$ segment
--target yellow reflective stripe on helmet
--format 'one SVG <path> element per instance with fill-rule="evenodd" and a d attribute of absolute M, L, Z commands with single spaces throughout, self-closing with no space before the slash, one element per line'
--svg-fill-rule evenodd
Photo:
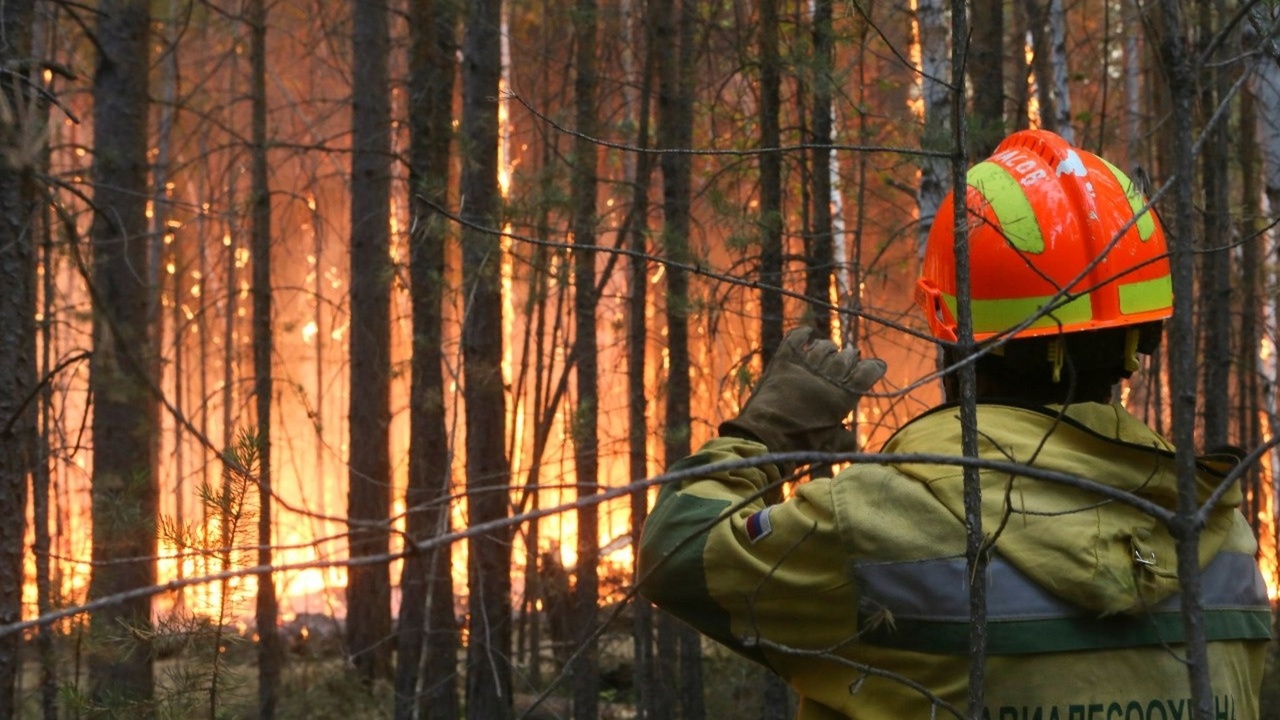
<path fill-rule="evenodd" d="M 1146 199 L 1129 177 L 1114 165 L 1106 160 L 1099 158 L 1111 172 L 1122 188 L 1134 213 L 1138 217 L 1136 224 L 1142 241 L 1148 240 L 1155 231 L 1155 222 L 1152 209 L 1147 208 Z"/>
<path fill-rule="evenodd" d="M 968 185 L 978 190 L 988 202 L 998 221 L 1003 235 L 1014 248 L 1027 253 L 1043 253 L 1044 242 L 1035 211 L 1018 181 L 1003 167 L 993 162 L 986 161 L 973 166 L 967 176 Z"/>
<path fill-rule="evenodd" d="M 1119 285 L 1120 311 L 1125 314 L 1135 314 L 1158 310 L 1172 308 L 1172 297 L 1171 278 L 1168 274 L 1154 279 Z"/>
<path fill-rule="evenodd" d="M 986 300 L 971 300 L 971 310 L 973 321 L 973 332 L 978 333 L 998 333 L 1020 325 L 1030 317 L 1038 315 L 1053 300 L 1054 296 L 1029 298 Z M 1086 323 L 1092 319 L 1092 308 L 1089 296 L 1081 296 L 1061 304 L 1039 317 L 1024 329 L 1072 325 Z M 956 297 L 944 294 L 943 298 L 954 317 L 956 316 Z"/>

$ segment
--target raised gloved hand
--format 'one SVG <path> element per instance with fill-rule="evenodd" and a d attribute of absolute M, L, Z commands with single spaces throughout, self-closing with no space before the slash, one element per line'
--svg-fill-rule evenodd
<path fill-rule="evenodd" d="M 803 451 L 807 450 L 832 452 L 857 450 L 856 435 L 842 424 L 863 394 L 885 374 L 886 364 L 878 359 L 862 360 L 856 347 L 839 348 L 827 339 L 811 339 L 812 328 L 802 326 L 786 336 L 738 417 L 720 425 L 720 435 L 757 439 L 774 452 Z"/>

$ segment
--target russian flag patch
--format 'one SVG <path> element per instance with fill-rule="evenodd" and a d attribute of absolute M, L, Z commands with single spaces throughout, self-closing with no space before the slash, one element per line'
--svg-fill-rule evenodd
<path fill-rule="evenodd" d="M 755 513 L 748 517 L 745 523 L 746 533 L 749 541 L 753 544 L 757 543 L 772 532 L 772 527 L 770 518 L 770 514 L 775 506 L 769 506 Z"/>

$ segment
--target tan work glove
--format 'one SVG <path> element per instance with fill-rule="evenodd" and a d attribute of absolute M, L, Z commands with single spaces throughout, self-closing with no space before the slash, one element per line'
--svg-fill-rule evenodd
<path fill-rule="evenodd" d="M 839 348 L 827 339 L 811 340 L 812 328 L 803 327 L 792 331 L 786 336 L 738 417 L 721 424 L 719 434 L 758 440 L 775 452 L 802 451 L 843 452 L 857 450 L 856 434 L 842 424 L 860 398 L 886 371 L 886 364 L 878 359 L 862 360 L 856 347 Z"/>

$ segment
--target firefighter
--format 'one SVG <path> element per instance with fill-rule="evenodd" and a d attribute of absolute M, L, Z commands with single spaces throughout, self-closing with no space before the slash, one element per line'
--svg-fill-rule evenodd
<path fill-rule="evenodd" d="M 991 157 L 970 169 L 967 188 L 973 329 L 981 354 L 977 364 L 979 458 L 1005 465 L 981 470 L 987 589 L 985 717 L 1005 719 L 1168 719 L 1192 717 L 1174 538 L 1165 524 L 1116 493 L 1174 510 L 1178 496 L 1173 446 L 1112 399 L 1115 386 L 1139 367 L 1139 355 L 1154 351 L 1173 303 L 1163 227 L 1129 177 L 1110 163 L 1045 131 L 1021 131 L 1006 138 Z M 891 720 L 967 715 L 969 604 L 962 466 L 936 458 L 963 455 L 954 383 L 946 383 L 947 401 L 896 430 L 881 453 L 917 457 L 883 464 L 853 464 L 834 476 L 799 484 L 784 502 L 778 490 L 793 468 L 767 459 L 771 452 L 854 450 L 854 435 L 841 424 L 859 399 L 885 372 L 885 364 L 797 329 L 788 335 L 739 415 L 696 453 L 671 467 L 687 476 L 663 487 L 644 530 L 638 564 L 641 593 L 698 630 L 779 674 L 796 690 L 802 719 L 848 718 Z M 1213 502 L 1200 535 L 1198 552 L 1215 717 L 1255 719 L 1271 611 L 1250 526 L 1237 508 L 1242 493 L 1235 484 Z M 948 361 L 955 361 L 956 320 L 953 198 L 948 197 L 933 226 L 915 297 Z M 1201 504 L 1222 484 L 1233 462 L 1207 456 L 1199 459 L 1196 481 Z"/>

